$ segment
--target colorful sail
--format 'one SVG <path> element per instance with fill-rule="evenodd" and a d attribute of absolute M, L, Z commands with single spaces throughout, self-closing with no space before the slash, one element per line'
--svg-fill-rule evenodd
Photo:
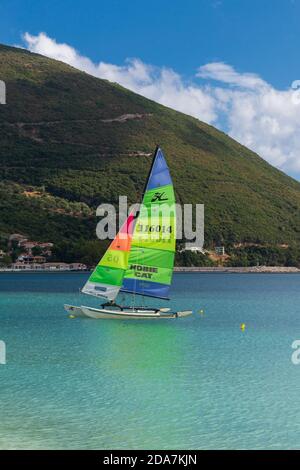
<path fill-rule="evenodd" d="M 130 250 L 132 234 L 134 222 L 134 215 L 131 214 L 124 223 L 119 232 L 98 264 L 85 285 L 82 290 L 83 293 L 106 298 L 113 301 L 116 297 L 122 285 L 124 275 L 128 265 L 128 258 Z"/>
<path fill-rule="evenodd" d="M 125 273 L 121 290 L 126 292 L 167 299 L 172 278 L 174 263 L 176 236 L 176 215 L 174 190 L 169 170 L 161 148 L 157 148 L 154 157 L 143 198 L 140 212 L 135 224 L 128 261 L 128 268 Z"/>

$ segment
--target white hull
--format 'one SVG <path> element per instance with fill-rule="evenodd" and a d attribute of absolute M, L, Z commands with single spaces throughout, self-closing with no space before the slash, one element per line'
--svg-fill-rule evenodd
<path fill-rule="evenodd" d="M 143 309 L 139 310 L 138 308 L 134 309 L 115 310 L 111 309 L 98 309 L 90 307 L 81 306 L 82 313 L 88 317 L 95 319 L 117 319 L 121 320 L 126 319 L 126 320 L 131 319 L 168 319 L 188 316 L 192 314 L 192 311 L 187 311 L 172 313 L 167 314 L 160 311 L 150 310 L 152 309 L 147 310 Z"/>

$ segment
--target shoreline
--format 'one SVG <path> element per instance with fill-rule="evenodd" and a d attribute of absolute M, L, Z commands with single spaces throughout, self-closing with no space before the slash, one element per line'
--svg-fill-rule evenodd
<path fill-rule="evenodd" d="M 182 273 L 191 273 L 195 272 L 210 273 L 252 273 L 256 274 L 261 273 L 281 274 L 296 273 L 300 273 L 300 269 L 293 267 L 269 266 L 256 266 L 252 267 L 175 267 L 173 272 Z"/>
<path fill-rule="evenodd" d="M 176 266 L 178 267 L 174 267 L 174 273 L 228 273 L 247 274 L 251 273 L 256 274 L 262 273 L 263 274 L 300 274 L 300 269 L 295 267 L 266 266 L 244 267 L 180 267 Z M 34 269 L 28 270 L 0 269 L 0 274 L 7 273 L 24 273 L 29 274 L 40 273 L 55 274 L 59 273 L 68 274 L 89 273 L 93 270 L 42 270 Z"/>

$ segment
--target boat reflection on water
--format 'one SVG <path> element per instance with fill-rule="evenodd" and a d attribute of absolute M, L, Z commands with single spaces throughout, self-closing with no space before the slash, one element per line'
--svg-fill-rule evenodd
<path fill-rule="evenodd" d="M 102 370 L 107 368 L 107 372 L 119 378 L 124 374 L 128 383 L 128 373 L 130 374 L 134 371 L 135 382 L 140 374 L 143 380 L 145 375 L 151 375 L 153 378 L 160 377 L 165 374 L 175 374 L 177 369 L 184 358 L 185 354 L 185 333 L 179 329 L 175 327 L 173 322 L 161 321 L 159 325 L 154 322 L 143 322 L 132 320 L 129 322 L 117 322 L 112 320 L 104 323 L 95 322 L 85 321 L 81 323 L 88 330 L 89 338 L 86 344 L 88 350 L 87 354 L 89 358 L 93 357 L 95 362 L 98 363 Z M 173 353 L 176 348 L 176 354 Z"/>

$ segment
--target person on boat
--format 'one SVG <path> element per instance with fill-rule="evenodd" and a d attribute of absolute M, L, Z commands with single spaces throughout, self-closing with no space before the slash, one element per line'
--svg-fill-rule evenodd
<path fill-rule="evenodd" d="M 105 303 L 101 304 L 102 309 L 103 308 L 108 307 L 115 307 L 121 309 L 119 310 L 123 310 L 123 307 L 119 305 L 113 300 L 109 301 Z"/>

